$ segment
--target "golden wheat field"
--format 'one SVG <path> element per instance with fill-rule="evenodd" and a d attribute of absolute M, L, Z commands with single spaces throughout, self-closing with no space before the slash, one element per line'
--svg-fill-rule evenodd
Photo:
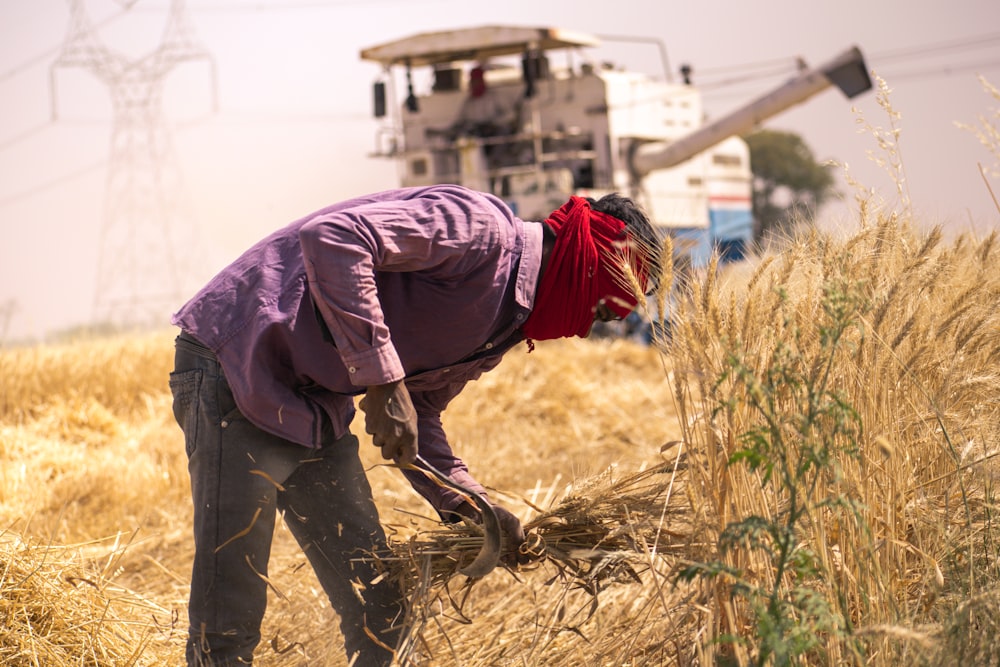
<path fill-rule="evenodd" d="M 473 471 L 548 547 L 542 560 L 517 573 L 499 569 L 473 584 L 453 570 L 463 548 L 476 549 L 472 527 L 442 528 L 396 470 L 382 465 L 374 446 L 364 449 L 375 496 L 399 557 L 386 563 L 411 594 L 413 630 L 398 662 L 410 665 L 607 666 L 769 664 L 848 665 L 985 665 L 1000 662 L 1000 527 L 995 525 L 1000 443 L 1000 248 L 997 239 L 915 232 L 905 217 L 862 209 L 861 230 L 843 239 L 814 233 L 734 271 L 693 274 L 658 296 L 671 328 L 650 347 L 623 340 L 562 340 L 510 352 L 499 368 L 471 385 L 446 413 L 445 427 Z M 180 664 L 183 650 L 190 512 L 182 438 L 171 416 L 167 376 L 171 368 L 173 330 L 0 351 L 0 664 L 34 666 Z M 270 570 L 271 600 L 256 663 L 264 666 L 345 665 L 336 622 L 295 542 L 280 524 Z"/>

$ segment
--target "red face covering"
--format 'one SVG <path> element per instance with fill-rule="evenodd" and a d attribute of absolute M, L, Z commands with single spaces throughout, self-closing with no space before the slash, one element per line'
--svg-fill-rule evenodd
<path fill-rule="evenodd" d="M 646 270 L 639 262 L 632 261 L 637 254 L 629 250 L 625 223 L 612 216 L 592 210 L 588 200 L 574 196 L 545 221 L 556 234 L 555 243 L 537 292 L 533 309 L 522 329 L 526 339 L 541 340 L 575 336 L 585 337 L 593 325 L 596 308 L 602 300 L 614 312 L 623 318 L 637 306 L 637 296 L 624 278 L 623 266 L 631 261 L 633 272 L 645 290 Z"/>

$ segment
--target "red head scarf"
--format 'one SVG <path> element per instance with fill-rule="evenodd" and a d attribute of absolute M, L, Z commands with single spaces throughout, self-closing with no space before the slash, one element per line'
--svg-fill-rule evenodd
<path fill-rule="evenodd" d="M 612 311 L 624 318 L 637 306 L 637 296 L 625 280 L 623 266 L 638 254 L 629 250 L 625 223 L 615 217 L 592 210 L 588 200 L 574 196 L 545 221 L 556 234 L 555 243 L 537 291 L 533 309 L 522 329 L 526 339 L 540 340 L 587 335 L 594 321 L 596 308 L 602 300 Z M 646 269 L 641 263 L 632 261 L 632 270 L 645 290 Z"/>

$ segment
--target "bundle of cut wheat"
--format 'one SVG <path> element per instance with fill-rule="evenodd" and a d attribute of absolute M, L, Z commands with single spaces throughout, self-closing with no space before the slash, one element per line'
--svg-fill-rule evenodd
<path fill-rule="evenodd" d="M 524 524 L 528 539 L 521 549 L 532 558 L 531 569 L 546 568 L 552 572 L 546 584 L 582 590 L 596 596 L 598 592 L 616 583 L 642 583 L 642 574 L 651 567 L 659 556 L 668 555 L 687 544 L 692 532 L 683 503 L 681 465 L 675 460 L 624 476 L 618 475 L 614 467 L 577 485 L 556 506 Z M 408 599 L 411 628 L 419 629 L 435 602 L 444 597 L 455 611 L 462 614 L 462 602 L 476 580 L 461 578 L 464 592 L 459 600 L 453 595 L 451 583 L 461 569 L 474 559 L 483 543 L 482 529 L 471 521 L 436 530 L 419 532 L 407 540 L 391 543 L 392 555 L 379 558 L 387 576 L 396 579 Z"/>

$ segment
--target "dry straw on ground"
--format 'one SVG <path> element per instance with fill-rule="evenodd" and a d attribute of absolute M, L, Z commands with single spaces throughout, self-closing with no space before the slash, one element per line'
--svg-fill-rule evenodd
<path fill-rule="evenodd" d="M 93 666 L 138 664 L 154 630 L 143 617 L 148 611 L 163 612 L 156 605 L 112 584 L 97 564 L 85 562 L 75 547 L 49 546 L 27 543 L 12 533 L 0 534 L 0 664 L 16 667 L 36 667 L 42 665 L 80 665 Z M 114 567 L 114 559 L 104 564 L 106 569 Z"/>

